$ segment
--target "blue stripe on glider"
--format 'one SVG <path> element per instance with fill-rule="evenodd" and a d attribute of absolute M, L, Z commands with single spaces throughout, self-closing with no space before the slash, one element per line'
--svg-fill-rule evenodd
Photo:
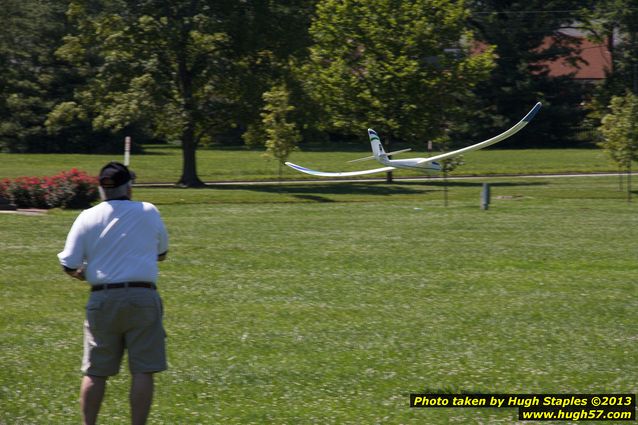
<path fill-rule="evenodd" d="M 528 113 L 522 120 L 522 121 L 526 122 L 530 122 L 534 117 L 540 109 L 542 105 L 539 101 Z"/>
<path fill-rule="evenodd" d="M 310 169 L 294 164 L 290 163 L 286 164 L 288 165 L 295 169 L 303 171 L 313 172 L 315 171 Z"/>

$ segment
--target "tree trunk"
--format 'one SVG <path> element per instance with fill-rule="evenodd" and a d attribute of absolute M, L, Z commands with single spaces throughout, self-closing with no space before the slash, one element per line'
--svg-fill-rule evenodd
<path fill-rule="evenodd" d="M 183 160 L 182 175 L 177 185 L 185 187 L 200 187 L 205 185 L 197 176 L 196 161 L 196 157 L 197 141 L 195 137 L 195 124 L 193 114 L 195 109 L 193 98 L 192 75 L 187 65 L 185 54 L 186 48 L 183 53 L 178 59 L 178 71 L 177 76 L 178 80 L 178 84 L 183 101 L 183 113 L 187 118 L 183 128 L 181 137 Z M 184 29 L 183 40 L 187 37 Z"/>
<path fill-rule="evenodd" d="M 391 171 L 387 171 L 386 174 L 386 183 L 393 183 L 393 172 Z"/>
<path fill-rule="evenodd" d="M 205 185 L 199 178 L 197 174 L 196 159 L 196 145 L 193 128 L 189 125 L 188 128 L 185 128 L 182 135 L 182 150 L 183 160 L 182 175 L 178 183 L 178 185 L 185 187 L 200 187 Z"/>
<path fill-rule="evenodd" d="M 631 181 L 632 177 L 631 160 L 630 162 L 627 169 L 627 201 L 630 202 L 631 202 Z"/>
<path fill-rule="evenodd" d="M 391 184 L 389 183 L 393 183 L 393 172 L 391 171 L 387 171 L 386 174 L 386 183 Z M 390 151 L 391 139 L 392 138 L 388 135 L 386 139 L 386 150 L 389 151 Z M 391 156 L 388 156 L 388 159 L 391 159 Z"/>
<path fill-rule="evenodd" d="M 448 207 L 448 172 L 444 170 L 443 175 L 443 185 L 444 191 L 443 189 L 444 199 L 444 207 Z"/>

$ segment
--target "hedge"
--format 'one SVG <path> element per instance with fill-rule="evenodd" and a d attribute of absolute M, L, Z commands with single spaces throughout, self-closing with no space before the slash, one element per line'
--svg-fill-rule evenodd
<path fill-rule="evenodd" d="M 65 208 L 76 209 L 87 208 L 99 197 L 98 188 L 98 181 L 96 177 L 90 176 L 85 172 L 73 168 L 69 171 L 63 171 L 56 175 L 47 177 L 20 177 L 13 179 L 6 179 L 0 180 L 0 195 L 8 200 L 18 208 L 39 208 L 43 209 L 56 208 Z"/>

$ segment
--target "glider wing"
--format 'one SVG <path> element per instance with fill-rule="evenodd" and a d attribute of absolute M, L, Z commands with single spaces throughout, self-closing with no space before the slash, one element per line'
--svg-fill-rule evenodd
<path fill-rule="evenodd" d="M 443 160 L 469 152 L 481 149 L 499 142 L 515 134 L 528 124 L 534 117 L 543 105 L 539 102 L 525 115 L 525 117 L 512 127 L 504 132 L 494 137 L 479 143 L 460 149 L 424 159 L 419 163 L 424 163 Z"/>
<path fill-rule="evenodd" d="M 385 172 L 390 171 L 396 169 L 395 167 L 386 167 L 374 169 L 358 171 L 348 172 L 324 172 L 312 170 L 289 162 L 285 162 L 285 166 L 286 165 L 298 171 L 308 174 L 316 176 L 327 177 L 342 177 L 355 176 Z"/>

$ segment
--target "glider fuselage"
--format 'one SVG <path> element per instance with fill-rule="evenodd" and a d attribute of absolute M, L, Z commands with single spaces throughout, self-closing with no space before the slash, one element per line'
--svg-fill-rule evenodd
<path fill-rule="evenodd" d="M 382 154 L 374 158 L 383 165 L 384 165 L 401 169 L 407 169 L 417 171 L 440 171 L 442 166 L 437 162 L 431 162 L 424 158 L 413 158 L 396 160 L 392 159 L 389 159 L 387 155 Z"/>

